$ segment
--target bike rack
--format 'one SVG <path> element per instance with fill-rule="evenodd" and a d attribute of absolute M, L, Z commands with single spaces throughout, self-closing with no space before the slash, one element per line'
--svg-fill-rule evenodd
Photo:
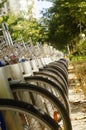
<path fill-rule="evenodd" d="M 0 67 L 0 97 L 3 98 L 13 99 L 13 96 L 10 88 L 9 85 L 8 81 L 5 75 L 5 70 L 3 66 L 1 69 Z M 15 119 L 14 112 L 10 112 L 8 111 L 5 113 L 3 112 L 5 122 L 6 122 L 7 125 L 9 121 L 10 125 L 9 127 L 8 125 L 8 129 L 11 130 L 16 130 L 20 129 L 23 130 L 23 127 L 22 127 L 20 119 L 18 115 L 16 115 L 17 119 Z M 15 128 L 16 125 L 17 128 Z"/>
<path fill-rule="evenodd" d="M 1 67 L 0 70 L 0 97 L 3 98 L 1 97 L 6 98 L 13 98 L 9 85 L 8 81 L 5 75 L 5 72 L 4 67 Z"/>
<path fill-rule="evenodd" d="M 22 67 L 22 72 L 24 72 L 22 73 L 25 76 L 26 74 L 27 76 L 31 76 L 33 74 L 32 68 L 31 67 L 30 61 L 26 61 L 18 64 L 21 64 Z M 24 73 L 24 74 L 23 73 Z"/>

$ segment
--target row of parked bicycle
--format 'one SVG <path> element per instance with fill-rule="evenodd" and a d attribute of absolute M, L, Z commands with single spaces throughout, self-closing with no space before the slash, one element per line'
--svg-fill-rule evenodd
<path fill-rule="evenodd" d="M 56 61 L 56 59 L 52 61 L 51 58 L 47 57 L 49 58 L 43 58 L 26 61 L 19 63 L 14 64 L 5 66 L 0 68 L 0 85 L 0 109 L 2 113 L 1 113 L 3 120 L 1 124 L 2 130 L 20 130 L 18 129 L 25 130 L 36 130 L 34 129 L 43 130 L 72 130 L 72 127 L 70 117 L 70 109 L 68 97 L 68 62 L 66 59 L 62 58 Z"/>
<path fill-rule="evenodd" d="M 68 97 L 68 62 L 67 60 L 63 58 L 63 53 L 60 52 L 51 46 L 49 46 L 46 44 L 43 45 L 39 43 L 36 44 L 36 46 L 34 46 L 30 38 L 30 44 L 26 44 L 23 40 L 13 42 L 11 36 L 7 27 L 5 23 L 4 24 L 3 22 L 1 31 L 3 32 L 3 36 L 0 36 L 0 43 L 1 41 L 0 48 L 0 101 L 0 129 L 3 130 L 57 130 L 72 130 L 72 127 L 70 117 L 70 107 Z"/>

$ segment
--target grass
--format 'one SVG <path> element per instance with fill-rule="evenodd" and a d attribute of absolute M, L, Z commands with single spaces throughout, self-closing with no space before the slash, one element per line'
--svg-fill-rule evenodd
<path fill-rule="evenodd" d="M 86 56 L 70 56 L 71 63 L 72 62 L 80 62 L 81 61 L 82 62 L 86 60 Z"/>

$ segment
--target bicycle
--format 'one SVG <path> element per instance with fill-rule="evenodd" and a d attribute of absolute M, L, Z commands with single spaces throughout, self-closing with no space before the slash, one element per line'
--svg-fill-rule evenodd
<path fill-rule="evenodd" d="M 28 122 L 28 124 L 27 124 L 30 130 L 31 129 L 35 130 L 35 129 L 39 130 L 43 128 L 45 129 L 46 128 L 48 130 L 59 130 L 60 128 L 60 126 L 48 115 L 43 111 L 32 105 L 31 104 L 20 101 L 19 101 L 12 99 L 0 99 L 0 111 L 3 111 L 1 112 L 6 113 L 6 111 L 13 111 L 16 117 L 16 114 L 19 114 L 21 121 L 23 127 L 23 118 L 21 116 L 22 113 L 24 118 L 24 116 L 27 116 Z M 2 128 L 2 130 L 6 130 L 4 129 Z M 15 128 L 17 127 L 16 125 Z M 35 123 L 36 121 L 36 125 Z M 7 129 L 9 129 L 8 127 Z M 30 124 L 31 123 L 33 124 Z"/>
<path fill-rule="evenodd" d="M 21 100 L 25 102 L 27 102 L 31 103 L 47 113 L 48 114 L 53 118 L 53 114 L 51 114 L 55 112 L 53 111 L 57 111 L 59 116 L 58 119 L 58 123 L 60 127 L 64 126 L 64 130 L 69 130 L 69 129 L 71 130 L 71 123 L 70 118 L 65 108 L 61 102 L 60 102 L 58 98 L 55 97 L 55 96 L 45 89 L 35 85 L 23 83 L 16 83 L 18 84 L 14 84 L 10 86 L 12 91 L 14 95 L 15 98 L 16 96 L 16 99 Z"/>

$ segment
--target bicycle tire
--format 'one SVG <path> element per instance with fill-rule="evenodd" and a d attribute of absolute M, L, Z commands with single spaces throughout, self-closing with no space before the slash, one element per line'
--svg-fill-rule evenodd
<path fill-rule="evenodd" d="M 51 98 L 54 104 L 55 104 L 55 100 L 57 102 L 57 97 L 51 93 L 47 90 L 43 88 L 36 85 L 24 83 L 17 83 L 15 84 L 11 84 L 10 87 L 13 93 L 14 92 L 21 90 L 33 91 L 37 92 L 36 91 L 43 95 L 47 96 L 47 98 L 49 94 L 50 100 Z M 55 98 L 54 102 L 53 100 L 55 96 Z M 50 97 L 54 96 L 53 98 Z M 58 107 L 58 102 L 57 105 Z M 58 98 L 58 100 L 59 100 L 59 99 Z M 66 109 L 66 108 L 65 107 L 65 109 Z"/>
<path fill-rule="evenodd" d="M 30 77 L 26 77 L 24 78 L 27 83 L 28 83 L 28 82 L 32 84 L 30 81 L 36 81 L 34 82 L 38 81 L 46 83 L 51 86 L 53 86 L 51 87 L 55 89 L 55 91 L 57 91 L 60 95 L 61 96 L 66 108 L 67 108 L 68 113 L 70 113 L 69 107 L 69 103 L 67 97 L 59 86 L 55 83 L 50 80 L 43 77 L 35 76 L 28 76 Z M 40 85 L 40 87 L 41 87 L 41 86 Z"/>
<path fill-rule="evenodd" d="M 63 66 L 64 64 L 64 66 L 67 70 L 68 66 L 68 60 L 64 59 L 66 58 L 62 58 L 57 61 L 54 61 L 54 63 L 61 63 Z"/>
<path fill-rule="evenodd" d="M 60 59 L 58 62 L 64 65 L 65 68 L 68 69 L 68 61 L 65 59 Z"/>
<path fill-rule="evenodd" d="M 62 81 L 57 78 L 55 77 L 57 76 L 52 75 L 50 71 L 49 71 L 43 70 L 45 71 L 38 72 L 34 72 L 34 76 L 37 76 L 47 78 L 53 82 L 55 82 L 62 90 L 65 94 L 67 97 L 67 91 L 64 86 L 65 86 L 62 82 Z"/>
<path fill-rule="evenodd" d="M 61 73 L 54 68 L 50 67 L 46 67 L 46 68 L 42 70 L 49 71 L 60 77 L 66 87 L 67 89 L 68 87 L 68 78 L 66 81 L 66 79 L 63 75 L 63 73 Z"/>
<path fill-rule="evenodd" d="M 50 68 L 46 67 L 48 68 L 42 69 L 42 70 L 38 72 L 34 72 L 34 74 L 35 76 L 39 74 L 46 73 L 47 76 L 51 75 L 49 76 L 54 79 L 58 84 L 59 82 L 59 84 L 62 88 L 66 94 L 68 94 L 68 90 L 66 89 L 68 89 L 68 85 L 66 81 L 62 75 L 63 74 L 61 74 L 54 69 L 53 69 L 49 67 Z"/>
<path fill-rule="evenodd" d="M 50 67 L 54 68 L 61 73 L 62 73 L 62 74 L 65 78 L 67 81 L 68 77 L 65 71 L 64 72 L 64 68 L 63 70 L 60 66 L 54 65 L 49 65 L 51 64 L 47 65 L 46 67 Z"/>
<path fill-rule="evenodd" d="M 12 99 L 0 99 L 0 110 L 2 111 L 6 111 L 4 110 L 8 111 L 7 110 L 19 112 L 25 114 L 30 114 L 30 115 L 38 120 L 40 120 L 41 123 L 45 124 L 45 126 L 46 126 L 51 130 L 59 130 L 59 127 L 57 123 L 48 115 L 41 110 L 34 106 L 28 103 L 22 102 L 23 101 L 19 101 Z"/>
<path fill-rule="evenodd" d="M 60 113 L 63 118 L 63 119 L 65 126 L 64 125 L 65 130 L 69 130 L 70 129 L 71 130 L 71 122 L 68 114 L 65 108 L 62 103 L 57 99 L 59 98 L 57 98 L 48 91 L 45 89 L 35 85 L 23 83 L 19 84 L 17 84 L 11 85 L 11 88 L 12 92 L 16 92 L 21 90 L 25 91 L 23 90 L 30 91 L 37 92 L 44 96 L 46 97 L 44 98 L 50 99 L 48 100 L 52 102 L 50 103 L 52 103 L 56 106 L 57 110 L 59 110 Z"/>
<path fill-rule="evenodd" d="M 52 62 L 48 65 L 53 65 L 60 66 L 67 74 L 67 67 L 63 66 L 65 65 L 61 63 L 63 62 L 57 61 L 59 62 L 54 62 L 53 64 Z"/>

